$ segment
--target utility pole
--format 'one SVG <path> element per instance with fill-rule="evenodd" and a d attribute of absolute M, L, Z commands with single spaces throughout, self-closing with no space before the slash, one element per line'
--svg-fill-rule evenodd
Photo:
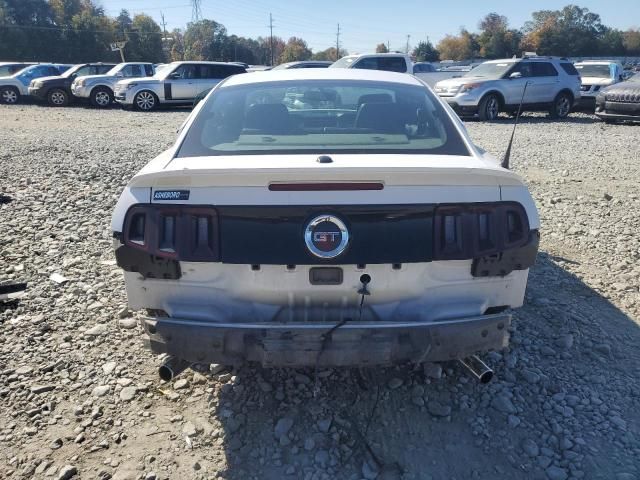
<path fill-rule="evenodd" d="M 410 35 L 407 35 L 406 49 L 405 52 L 407 55 L 409 52 L 409 47 Z"/>
<path fill-rule="evenodd" d="M 387 52 L 390 52 L 390 43 L 388 39 L 387 44 Z"/>
<path fill-rule="evenodd" d="M 337 26 L 336 43 L 336 61 L 339 60 L 340 56 L 340 52 L 339 54 L 340 49 L 339 45 L 340 45 L 339 41 L 340 33 L 340 26 L 338 22 Z"/>
<path fill-rule="evenodd" d="M 273 20 L 271 12 L 270 15 L 270 25 L 269 23 L 270 31 L 270 54 L 271 60 L 270 65 L 273 66 L 274 62 L 274 58 L 273 37 Z"/>

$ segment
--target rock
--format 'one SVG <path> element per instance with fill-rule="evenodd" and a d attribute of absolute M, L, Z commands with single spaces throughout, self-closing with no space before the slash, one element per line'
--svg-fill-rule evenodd
<path fill-rule="evenodd" d="M 420 407 L 424 406 L 425 404 L 425 402 L 423 398 L 418 396 L 413 396 L 411 399 L 412 403 L 417 406 Z"/>
<path fill-rule="evenodd" d="M 63 284 L 69 281 L 68 280 L 68 279 L 59 273 L 52 273 L 49 278 L 49 279 L 55 283 L 59 284 Z"/>
<path fill-rule="evenodd" d="M 538 445 L 531 439 L 525 439 L 522 444 L 522 448 L 525 453 L 530 457 L 534 458 L 538 456 L 540 452 Z"/>
<path fill-rule="evenodd" d="M 492 399 L 491 404 L 493 408 L 503 413 L 509 414 L 513 414 L 517 413 L 517 409 L 512 402 L 507 396 L 503 394 L 499 394 Z"/>
<path fill-rule="evenodd" d="M 30 387 L 30 391 L 35 394 L 40 394 L 45 393 L 51 391 L 55 389 L 55 385 L 35 385 Z"/>
<path fill-rule="evenodd" d="M 133 386 L 129 386 L 124 388 L 120 391 L 120 392 L 119 396 L 122 401 L 130 401 L 134 399 L 136 395 L 137 391 L 137 388 Z"/>
<path fill-rule="evenodd" d="M 194 423 L 190 421 L 187 421 L 184 425 L 182 431 L 186 436 L 191 437 L 195 436 L 199 433 Z"/>
<path fill-rule="evenodd" d="M 95 326 L 85 331 L 84 334 L 87 337 L 95 337 L 103 335 L 108 332 L 108 325 L 104 324 L 96 324 Z"/>
<path fill-rule="evenodd" d="M 607 193 L 606 192 L 603 196 L 604 199 L 608 201 L 611 201 L 613 198 L 613 196 Z"/>
<path fill-rule="evenodd" d="M 289 417 L 283 417 L 278 420 L 274 428 L 274 434 L 277 439 L 279 439 L 287 435 L 289 431 L 292 427 L 294 423 L 293 419 Z"/>
<path fill-rule="evenodd" d="M 58 480 L 68 480 L 75 476 L 78 472 L 77 468 L 74 466 L 68 465 L 64 465 L 60 470 L 58 476 Z"/>
<path fill-rule="evenodd" d="M 152 471 L 145 473 L 144 478 L 146 480 L 157 480 L 157 476 L 156 472 Z"/>
<path fill-rule="evenodd" d="M 128 306 L 122 306 L 118 311 L 118 316 L 121 320 L 122 319 L 129 317 L 130 313 Z"/>
<path fill-rule="evenodd" d="M 329 458 L 329 453 L 325 450 L 318 450 L 314 456 L 314 459 L 315 463 L 323 467 L 327 465 L 329 462 L 330 456 Z"/>
<path fill-rule="evenodd" d="M 426 377 L 434 379 L 440 379 L 442 376 L 442 367 L 439 363 L 428 362 L 423 364 L 423 371 Z"/>
<path fill-rule="evenodd" d="M 110 375 L 115 369 L 117 365 L 117 363 L 115 362 L 106 362 L 102 367 L 103 373 L 106 375 Z"/>
<path fill-rule="evenodd" d="M 551 480 L 565 480 L 569 477 L 565 469 L 560 467 L 554 466 L 550 466 L 545 470 L 547 477 Z"/>
<path fill-rule="evenodd" d="M 92 391 L 92 395 L 95 397 L 102 397 L 106 395 L 109 391 L 111 387 L 108 385 L 102 385 L 95 387 Z"/>
<path fill-rule="evenodd" d="M 120 318 L 118 322 L 121 328 L 129 330 L 134 329 L 136 328 L 138 324 L 138 320 L 134 318 Z"/>
<path fill-rule="evenodd" d="M 192 383 L 195 385 L 202 385 L 207 383 L 207 378 L 199 372 L 195 372 L 193 375 L 192 379 Z"/>
<path fill-rule="evenodd" d="M 325 418 L 327 419 L 322 419 L 317 422 L 317 425 L 320 432 L 325 433 L 329 432 L 332 423 L 332 419 L 330 418 Z"/>
<path fill-rule="evenodd" d="M 508 418 L 508 423 L 510 427 L 514 428 L 520 425 L 521 421 L 520 418 L 514 415 L 509 415 Z"/>
<path fill-rule="evenodd" d="M 611 354 L 611 345 L 607 344 L 608 343 L 604 343 L 602 344 L 598 344 L 593 347 L 596 351 L 602 354 L 607 356 Z"/>
<path fill-rule="evenodd" d="M 564 350 L 568 350 L 572 347 L 574 342 L 574 338 L 572 334 L 568 334 L 562 336 L 555 341 L 556 346 Z"/>
<path fill-rule="evenodd" d="M 527 369 L 523 369 L 520 373 L 523 379 L 527 382 L 533 384 L 537 383 L 540 381 L 540 377 L 538 374 L 531 370 Z"/>
<path fill-rule="evenodd" d="M 362 476 L 367 480 L 376 480 L 380 473 L 378 467 L 367 459 L 364 459 L 362 466 Z"/>
<path fill-rule="evenodd" d="M 438 417 L 445 417 L 451 415 L 451 407 L 447 405 L 443 405 L 437 401 L 433 400 L 428 402 L 428 410 L 431 415 Z"/>
<path fill-rule="evenodd" d="M 16 369 L 14 373 L 17 375 L 22 376 L 26 376 L 32 373 L 34 369 L 30 366 L 26 365 Z"/>
<path fill-rule="evenodd" d="M 305 440 L 304 445 L 304 449 L 307 451 L 311 451 L 315 449 L 315 440 L 311 437 L 309 437 Z"/>
<path fill-rule="evenodd" d="M 209 370 L 213 375 L 220 373 L 226 369 L 226 366 L 221 364 L 211 364 L 209 368 Z"/>
<path fill-rule="evenodd" d="M 186 378 L 182 378 L 175 381 L 173 387 L 176 390 L 180 390 L 188 388 L 189 384 L 189 382 Z"/>
<path fill-rule="evenodd" d="M 400 387 L 403 383 L 402 379 L 395 377 L 394 377 L 389 380 L 387 385 L 390 389 L 394 390 Z"/>
<path fill-rule="evenodd" d="M 56 450 L 62 447 L 63 445 L 63 441 L 61 438 L 57 438 L 53 440 L 50 445 L 49 445 L 51 449 Z"/>

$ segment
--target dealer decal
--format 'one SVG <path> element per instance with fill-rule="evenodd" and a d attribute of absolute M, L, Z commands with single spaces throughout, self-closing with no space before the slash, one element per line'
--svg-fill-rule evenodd
<path fill-rule="evenodd" d="M 153 200 L 168 201 L 176 201 L 189 200 L 190 190 L 156 190 L 153 196 Z"/>

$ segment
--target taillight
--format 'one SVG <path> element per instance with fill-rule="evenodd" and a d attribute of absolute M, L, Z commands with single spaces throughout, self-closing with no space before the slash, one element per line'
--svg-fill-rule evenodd
<path fill-rule="evenodd" d="M 520 204 L 512 202 L 497 202 L 493 203 L 443 205 L 437 206 L 434 217 L 434 247 L 433 256 L 434 260 L 449 260 L 477 258 L 497 253 L 506 249 L 517 248 L 524 245 L 528 240 L 529 225 L 525 210 Z"/>
<path fill-rule="evenodd" d="M 204 206 L 135 205 L 129 209 L 125 218 L 122 240 L 124 244 L 144 251 L 154 256 L 185 261 L 204 262 L 219 261 L 218 219 L 216 210 L 210 207 Z"/>

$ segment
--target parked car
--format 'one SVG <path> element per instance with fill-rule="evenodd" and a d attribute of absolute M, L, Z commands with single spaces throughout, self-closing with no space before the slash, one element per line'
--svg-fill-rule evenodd
<path fill-rule="evenodd" d="M 110 106 L 114 101 L 114 88 L 116 83 L 120 80 L 131 78 L 139 78 L 152 76 L 154 72 L 152 63 L 130 62 L 125 62 L 116 65 L 105 74 L 99 75 L 90 75 L 74 80 L 71 86 L 71 90 L 74 96 L 81 99 L 89 100 L 92 105 L 99 108 L 105 108 Z"/>
<path fill-rule="evenodd" d="M 616 123 L 622 121 L 629 121 L 640 122 L 640 76 L 637 75 L 632 77 L 627 81 L 603 88 L 598 93 L 596 100 L 595 115 L 607 123 Z"/>
<path fill-rule="evenodd" d="M 71 84 L 78 78 L 89 75 L 100 75 L 104 74 L 113 68 L 116 64 L 93 63 L 77 64 L 65 72 L 61 75 L 57 76 L 44 77 L 31 81 L 28 91 L 30 96 L 41 101 L 46 101 L 49 105 L 58 107 L 68 105 L 73 98 L 71 91 Z"/>
<path fill-rule="evenodd" d="M 600 89 L 610 85 L 624 81 L 623 74 L 623 67 L 620 62 L 603 60 L 589 60 L 582 62 L 577 62 L 574 65 L 581 78 L 581 97 L 577 106 L 588 110 L 593 111 L 595 107 L 595 99 Z"/>
<path fill-rule="evenodd" d="M 428 62 L 417 62 L 419 63 L 414 63 L 413 68 L 413 72 L 414 74 L 421 73 L 430 73 L 435 72 L 437 71 L 436 67 L 432 64 Z"/>
<path fill-rule="evenodd" d="M 334 62 L 328 61 L 295 61 L 281 64 L 274 67 L 270 70 L 277 70 L 297 68 L 327 68 Z"/>
<path fill-rule="evenodd" d="M 485 62 L 461 77 L 438 82 L 435 87 L 436 93 L 442 98 L 461 116 L 477 116 L 481 120 L 495 120 L 501 112 L 515 112 L 523 99 L 523 111 L 548 111 L 551 118 L 564 118 L 568 116 L 574 104 L 580 100 L 580 76 L 571 62 L 564 58 L 546 57 L 527 57 L 519 59 L 504 59 Z M 527 84 L 524 100 L 522 95 Z"/>
<path fill-rule="evenodd" d="M 219 84 L 185 121 L 175 144 L 140 170 L 126 186 L 113 212 L 112 227 L 117 264 L 123 269 L 130 309 L 146 311 L 141 321 L 151 350 L 172 355 L 162 377 L 169 378 L 188 362 L 232 364 L 247 362 L 287 366 L 368 365 L 450 360 L 507 345 L 511 317 L 507 309 L 523 304 L 529 266 L 533 264 L 538 246 L 539 217 L 533 200 L 522 180 L 473 143 L 458 117 L 421 81 L 410 75 L 389 72 L 327 69 L 292 69 L 231 77 Z M 310 99 L 302 109 L 295 100 Z"/>
<path fill-rule="evenodd" d="M 0 62 L 0 77 L 10 76 L 19 71 L 27 67 L 36 63 L 14 62 Z"/>
<path fill-rule="evenodd" d="M 29 96 L 28 87 L 31 81 L 35 79 L 47 76 L 60 75 L 70 68 L 70 65 L 62 64 L 46 64 L 42 63 L 28 66 L 9 76 L 0 78 L 0 103 L 11 104 L 18 103 L 22 97 Z"/>
<path fill-rule="evenodd" d="M 197 96 L 202 92 L 210 89 L 223 79 L 235 74 L 246 73 L 246 69 L 240 65 L 220 62 L 185 62 L 181 61 L 172 63 L 158 74 L 152 77 L 137 79 L 129 79 L 118 82 L 115 89 L 115 98 L 117 102 L 126 107 L 131 106 L 143 111 L 149 111 L 155 109 L 161 104 L 192 104 Z"/>
<path fill-rule="evenodd" d="M 400 53 L 374 53 L 370 54 L 349 55 L 342 58 L 332 64 L 329 68 L 348 68 L 389 71 L 412 74 L 421 79 L 430 86 L 441 80 L 451 78 L 459 74 L 454 72 L 424 71 L 424 66 L 418 67 L 418 71 L 414 69 L 414 65 L 411 59 L 408 55 Z"/>

